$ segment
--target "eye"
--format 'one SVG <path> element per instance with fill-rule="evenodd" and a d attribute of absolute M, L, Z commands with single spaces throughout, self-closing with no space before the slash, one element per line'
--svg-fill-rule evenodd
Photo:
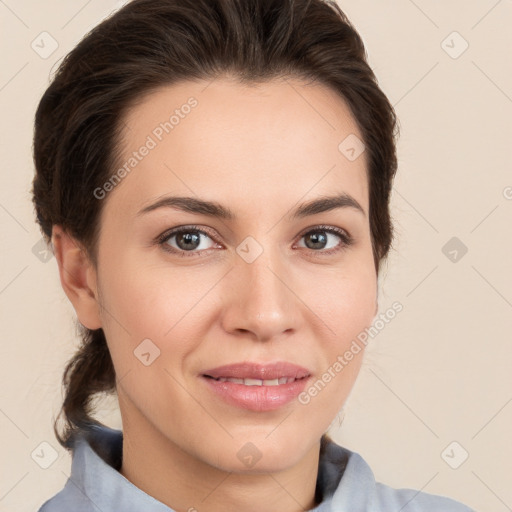
<path fill-rule="evenodd" d="M 349 234 L 342 229 L 332 226 L 325 226 L 321 225 L 309 230 L 299 237 L 306 240 L 305 245 L 301 245 L 315 252 L 320 252 L 322 255 L 335 253 L 349 246 L 353 243 L 353 240 Z M 337 237 L 338 242 L 335 241 Z"/>
<path fill-rule="evenodd" d="M 166 251 L 179 256 L 198 256 L 203 252 L 216 247 L 222 247 L 214 241 L 213 237 L 209 235 L 206 231 L 195 226 L 181 226 L 167 231 L 158 237 L 156 241 Z M 310 250 L 310 251 L 324 255 L 329 255 L 342 250 L 354 243 L 352 237 L 345 231 L 337 227 L 320 225 L 308 230 L 300 236 L 300 240 L 305 239 L 307 244 L 299 246 Z"/>
<path fill-rule="evenodd" d="M 198 252 L 207 250 L 213 247 L 208 245 L 207 240 L 213 241 L 212 237 L 210 237 L 208 233 L 194 226 L 182 226 L 166 232 L 161 235 L 157 241 L 166 251 L 182 256 L 193 256 Z"/>

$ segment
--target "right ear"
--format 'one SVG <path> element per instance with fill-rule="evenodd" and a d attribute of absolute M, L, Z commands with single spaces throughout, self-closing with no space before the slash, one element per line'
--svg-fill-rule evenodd
<path fill-rule="evenodd" d="M 97 278 L 95 268 L 78 242 L 72 237 L 59 225 L 54 225 L 52 229 L 52 243 L 56 259 L 58 263 L 61 285 L 67 296 L 75 309 L 78 319 L 83 326 L 92 330 L 102 327 L 99 302 L 97 292 Z"/>

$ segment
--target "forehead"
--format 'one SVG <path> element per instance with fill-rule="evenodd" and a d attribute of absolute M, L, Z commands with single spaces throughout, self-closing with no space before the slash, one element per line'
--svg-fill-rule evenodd
<path fill-rule="evenodd" d="M 328 193 L 343 192 L 350 194 L 368 211 L 368 194 L 366 174 L 366 151 L 353 161 L 343 153 L 343 141 L 363 138 L 346 102 L 334 91 L 320 84 L 308 85 L 297 79 L 284 79 L 249 85 L 227 78 L 218 78 L 212 81 L 181 82 L 152 91 L 134 104 L 123 118 L 124 126 L 117 169 L 124 168 L 123 178 L 111 193 L 111 202 L 121 201 L 131 209 L 138 208 L 151 199 L 169 193 L 195 195 L 233 204 L 232 210 L 243 209 L 249 205 L 291 203 Z"/>

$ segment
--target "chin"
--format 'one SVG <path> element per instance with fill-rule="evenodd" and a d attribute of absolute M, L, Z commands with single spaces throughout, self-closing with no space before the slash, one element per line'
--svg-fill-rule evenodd
<path fill-rule="evenodd" d="M 222 452 L 218 454 L 216 466 L 220 469 L 230 472 L 249 474 L 269 473 L 284 471 L 294 466 L 305 456 L 311 445 L 300 431 L 292 435 L 283 431 L 283 435 L 278 435 L 276 431 L 269 435 L 269 430 L 265 428 L 265 432 L 250 433 L 246 432 L 242 435 L 236 436 L 224 445 Z"/>

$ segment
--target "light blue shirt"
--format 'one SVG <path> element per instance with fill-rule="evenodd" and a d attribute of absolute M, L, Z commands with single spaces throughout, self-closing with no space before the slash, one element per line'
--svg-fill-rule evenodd
<path fill-rule="evenodd" d="M 140 489 L 124 477 L 119 471 L 122 461 L 122 431 L 98 426 L 91 432 L 89 441 L 84 437 L 79 437 L 73 451 L 71 474 L 62 490 L 42 505 L 38 512 L 174 512 L 173 510 Z M 468 507 L 451 499 L 408 489 L 393 489 L 376 481 L 370 467 L 357 453 L 349 451 L 327 438 L 322 440 L 316 489 L 317 495 L 321 500 L 320 504 L 308 512 L 476 512 Z"/>

